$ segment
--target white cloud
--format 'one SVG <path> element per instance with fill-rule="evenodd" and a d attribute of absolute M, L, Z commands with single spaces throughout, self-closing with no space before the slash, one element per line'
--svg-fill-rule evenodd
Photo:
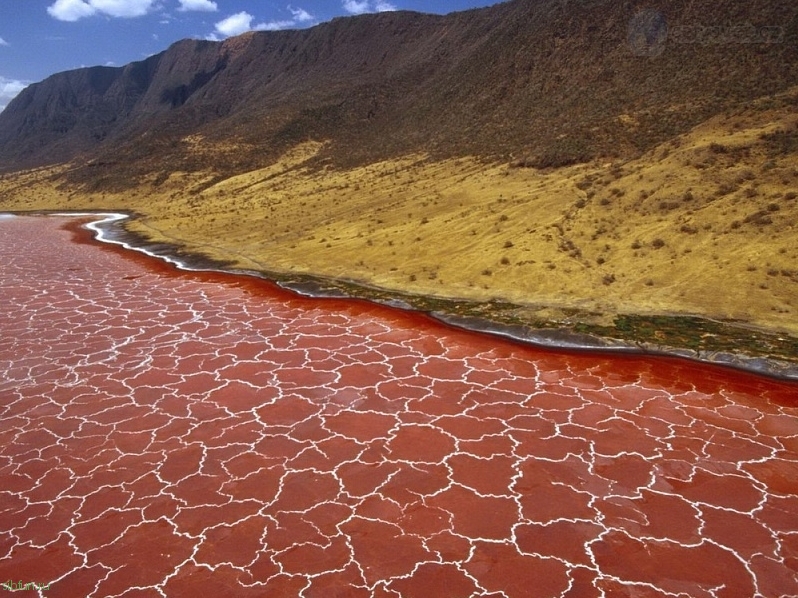
<path fill-rule="evenodd" d="M 0 39 L 0 46 L 7 46 L 9 45 L 1 36 Z"/>
<path fill-rule="evenodd" d="M 374 8 L 376 12 L 389 12 L 398 10 L 396 6 L 384 0 L 376 0 L 374 3 Z"/>
<path fill-rule="evenodd" d="M 294 8 L 289 6 L 288 8 L 293 18 L 284 20 L 275 20 L 253 24 L 255 17 L 244 11 L 230 16 L 216 23 L 214 32 L 205 38 L 214 42 L 250 31 L 270 31 L 286 29 L 303 24 L 307 24 L 314 21 L 315 17 L 307 11 L 301 8 Z"/>
<path fill-rule="evenodd" d="M 295 25 L 295 20 L 277 20 L 264 23 L 258 25 L 253 29 L 260 30 L 273 31 L 287 29 Z"/>
<path fill-rule="evenodd" d="M 23 81 L 6 79 L 0 75 L 0 113 L 5 108 L 8 103 L 26 87 L 28 83 Z"/>
<path fill-rule="evenodd" d="M 351 14 L 357 15 L 366 13 L 383 12 L 393 11 L 397 10 L 396 6 L 385 0 L 343 0 L 342 3 L 344 9 Z"/>
<path fill-rule="evenodd" d="M 179 11 L 197 11 L 214 12 L 218 10 L 217 2 L 210 0 L 179 0 L 180 6 Z"/>
<path fill-rule="evenodd" d="M 155 2 L 155 0 L 89 0 L 89 3 L 100 12 L 113 17 L 137 17 L 147 14 Z"/>
<path fill-rule="evenodd" d="M 289 10 L 292 14 L 294 23 L 303 23 L 313 21 L 314 19 L 313 15 L 301 8 L 295 8 L 288 6 Z"/>
<path fill-rule="evenodd" d="M 242 11 L 224 19 L 215 24 L 216 33 L 224 37 L 228 37 L 238 35 L 253 29 L 251 25 L 254 17 L 245 11 Z"/>
<path fill-rule="evenodd" d="M 151 10 L 156 0 L 56 0 L 46 11 L 55 19 L 63 21 L 71 22 L 98 14 L 103 14 L 107 16 L 129 18 L 143 16 Z"/>
<path fill-rule="evenodd" d="M 343 6 L 346 11 L 352 14 L 361 14 L 369 12 L 369 4 L 368 0 L 356 1 L 358 0 L 343 0 Z"/>
<path fill-rule="evenodd" d="M 57 0 L 54 4 L 47 8 L 47 12 L 53 17 L 58 20 L 70 22 L 76 21 L 82 18 L 91 16 L 96 13 L 96 9 L 82 0 Z"/>

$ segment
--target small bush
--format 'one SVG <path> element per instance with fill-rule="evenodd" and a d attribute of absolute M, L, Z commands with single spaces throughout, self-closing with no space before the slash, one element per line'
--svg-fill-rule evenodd
<path fill-rule="evenodd" d="M 724 154 L 728 153 L 728 147 L 725 146 L 719 143 L 714 142 L 709 145 L 710 151 L 717 154 Z"/>
<path fill-rule="evenodd" d="M 730 194 L 737 190 L 736 184 L 725 183 L 720 185 L 716 191 L 715 195 L 719 197 L 725 196 Z"/>
<path fill-rule="evenodd" d="M 748 216 L 744 220 L 744 222 L 747 223 L 759 225 L 765 225 L 772 224 L 772 218 L 764 211 L 759 211 L 755 213 Z"/>
<path fill-rule="evenodd" d="M 761 138 L 770 157 L 778 156 L 782 156 L 798 152 L 798 132 L 794 130 L 792 131 L 778 130 L 771 133 L 763 134 Z"/>

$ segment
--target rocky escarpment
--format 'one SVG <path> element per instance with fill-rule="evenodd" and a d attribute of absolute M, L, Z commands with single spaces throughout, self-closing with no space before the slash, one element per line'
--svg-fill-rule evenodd
<path fill-rule="evenodd" d="M 554 166 L 606 155 L 633 156 L 717 113 L 798 84 L 798 6 L 790 0 L 749 2 L 668 0 L 652 12 L 644 2 L 516 0 L 487 8 L 441 16 L 399 12 L 337 19 L 306 30 L 250 33 L 221 42 L 185 40 L 148 59 L 119 68 L 96 67 L 57 74 L 24 90 L 0 115 L 0 168 L 6 170 L 71 161 L 88 166 L 71 171 L 73 179 L 124 187 L 143 174 L 213 168 L 227 174 L 256 168 L 297 142 L 310 139 L 330 141 L 319 159 L 352 166 L 421 150 L 436 156 L 472 155 L 494 157 L 541 166 Z M 185 138 L 200 135 L 210 151 L 198 152 Z"/>

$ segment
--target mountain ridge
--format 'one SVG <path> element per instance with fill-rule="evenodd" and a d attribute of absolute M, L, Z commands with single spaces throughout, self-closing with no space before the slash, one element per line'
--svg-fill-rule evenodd
<path fill-rule="evenodd" d="M 420 151 L 442 158 L 470 155 L 556 166 L 602 156 L 632 157 L 730 107 L 798 84 L 798 7 L 788 2 L 755 1 L 743 7 L 730 2 L 672 0 L 659 7 L 660 22 L 640 18 L 652 12 L 644 2 L 515 0 L 485 8 L 442 16 L 400 11 L 335 19 L 306 30 L 249 33 L 220 42 L 181 40 L 155 56 L 119 68 L 97 67 L 59 73 L 26 89 L 0 114 L 0 162 L 4 171 L 74 161 L 95 163 L 86 178 L 96 178 L 97 163 L 111 165 L 109 181 L 176 169 L 201 170 L 209 165 L 184 148 L 181 139 L 198 133 L 212 143 L 236 142 L 239 152 L 221 152 L 213 166 L 226 175 L 264 166 L 293 145 L 308 140 L 331 141 L 323 158 L 346 167 Z M 762 26 L 778 22 L 782 33 L 779 43 L 697 44 L 678 39 L 657 55 L 657 34 L 685 29 L 692 23 L 724 22 Z M 637 50 L 630 42 L 634 26 L 650 37 Z"/>

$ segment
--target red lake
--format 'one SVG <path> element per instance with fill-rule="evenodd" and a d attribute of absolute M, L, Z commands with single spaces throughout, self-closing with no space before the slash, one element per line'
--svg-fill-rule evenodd
<path fill-rule="evenodd" d="M 776 597 L 798 596 L 798 385 L 679 359 L 545 350 L 445 326 L 425 316 L 355 300 L 302 298 L 256 278 L 217 273 L 181 271 L 151 257 L 91 241 L 66 217 L 0 218 L 0 582 L 50 584 L 25 595 L 108 597 L 188 596 L 421 597 Z"/>

